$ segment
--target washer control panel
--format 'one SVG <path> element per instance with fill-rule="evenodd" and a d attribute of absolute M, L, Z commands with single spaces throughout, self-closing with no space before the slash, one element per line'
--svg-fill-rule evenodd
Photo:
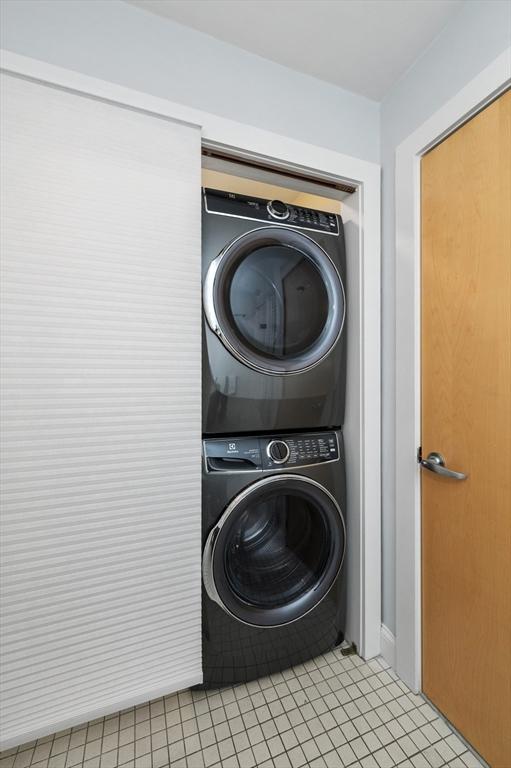
<path fill-rule="evenodd" d="M 336 214 L 292 205 L 276 199 L 270 200 L 210 189 L 204 189 L 205 208 L 208 213 L 219 214 L 262 221 L 268 223 L 280 223 L 285 225 L 337 235 L 339 234 L 339 222 Z"/>
<path fill-rule="evenodd" d="M 295 468 L 339 460 L 339 449 L 336 432 L 321 432 L 255 437 L 243 437 L 205 439 L 204 444 L 204 460 L 208 472 L 226 472 L 278 470 Z"/>

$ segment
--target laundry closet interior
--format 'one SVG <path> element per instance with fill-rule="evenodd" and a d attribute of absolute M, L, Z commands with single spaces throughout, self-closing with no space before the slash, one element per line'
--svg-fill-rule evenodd
<path fill-rule="evenodd" d="M 204 466 L 202 506 L 203 522 L 203 621 L 207 629 L 203 636 L 203 681 L 210 686 L 244 683 L 309 660 L 345 641 L 349 585 L 342 567 L 349 555 L 343 427 L 347 360 L 345 335 L 347 323 L 346 258 L 340 199 L 355 190 L 345 185 L 325 185 L 208 156 L 203 171 L 203 398 L 202 415 Z"/>
<path fill-rule="evenodd" d="M 510 663 L 506 655 L 509 597 L 506 368 L 509 327 L 511 4 L 495 0 L 0 0 L 0 494 L 0 768 L 511 768 Z"/>

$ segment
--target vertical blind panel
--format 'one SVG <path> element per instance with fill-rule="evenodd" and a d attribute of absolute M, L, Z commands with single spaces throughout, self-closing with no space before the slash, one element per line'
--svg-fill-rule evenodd
<path fill-rule="evenodd" d="M 1 643 L 3 655 L 1 713 L 2 741 L 11 740 L 122 702 L 201 680 L 200 481 L 200 135 L 197 129 L 4 74 L 2 81 L 2 442 Z"/>

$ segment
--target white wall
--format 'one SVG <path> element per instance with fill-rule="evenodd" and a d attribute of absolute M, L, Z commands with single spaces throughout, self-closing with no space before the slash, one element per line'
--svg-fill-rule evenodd
<path fill-rule="evenodd" d="M 196 31 L 117 0 L 2 0 L 2 22 L 1 46 L 9 50 L 252 125 L 373 162 L 379 162 L 379 104 L 373 101 L 269 61 Z"/>
<path fill-rule="evenodd" d="M 387 96 L 382 105 L 381 118 L 381 138 L 383 193 L 382 313 L 383 317 L 382 352 L 383 448 L 382 452 L 383 504 L 382 516 L 383 546 L 383 621 L 394 633 L 395 629 L 395 483 L 394 473 L 395 365 L 394 259 L 395 255 L 394 198 L 394 167 L 395 149 L 401 142 L 492 61 L 511 43 L 511 4 L 502 0 L 468 0 L 436 39 Z"/>

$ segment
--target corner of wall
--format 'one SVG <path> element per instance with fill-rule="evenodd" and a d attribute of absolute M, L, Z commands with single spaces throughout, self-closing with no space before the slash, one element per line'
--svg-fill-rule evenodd
<path fill-rule="evenodd" d="M 395 650 L 396 642 L 395 636 L 385 624 L 381 624 L 381 655 L 390 666 L 395 670 L 396 662 L 396 654 Z"/>

